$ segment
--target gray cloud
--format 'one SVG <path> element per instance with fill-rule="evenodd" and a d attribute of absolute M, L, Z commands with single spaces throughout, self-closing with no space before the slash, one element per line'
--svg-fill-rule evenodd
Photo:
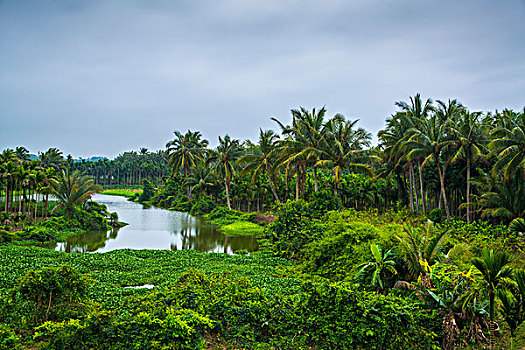
<path fill-rule="evenodd" d="M 198 129 L 215 145 L 217 136 L 227 133 L 238 138 L 255 138 L 259 127 L 276 128 L 269 118 L 275 116 L 284 121 L 289 120 L 289 108 L 327 106 L 329 114 L 340 112 L 351 118 L 359 118 L 362 126 L 375 133 L 383 126 L 385 118 L 395 110 L 394 103 L 418 92 L 436 99 L 458 98 L 473 110 L 520 109 L 525 105 L 525 48 L 523 44 L 525 5 L 523 1 L 272 1 L 73 1 L 14 1 L 0 1 L 0 148 L 24 145 L 34 151 L 57 146 L 76 156 L 103 155 L 113 156 L 123 151 L 143 146 L 153 149 L 163 148 L 174 130 Z"/>

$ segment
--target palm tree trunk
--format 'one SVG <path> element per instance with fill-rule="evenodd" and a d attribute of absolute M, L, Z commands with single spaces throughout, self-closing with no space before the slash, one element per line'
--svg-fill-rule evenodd
<path fill-rule="evenodd" d="M 276 191 L 275 186 L 271 178 L 270 173 L 268 169 L 268 165 L 266 163 L 266 169 L 265 167 L 266 172 L 269 182 L 271 190 L 274 196 L 274 197 L 279 204 L 280 200 L 278 196 Z"/>
<path fill-rule="evenodd" d="M 422 202 L 422 207 L 424 215 L 426 215 L 426 207 L 424 191 L 423 180 L 422 173 L 421 160 L 419 159 L 418 158 L 419 175 L 420 183 L 420 187 Z"/>
<path fill-rule="evenodd" d="M 410 210 L 413 211 L 414 211 L 413 194 L 413 188 L 412 177 L 410 173 L 410 168 L 408 171 L 409 188 L 409 192 Z"/>
<path fill-rule="evenodd" d="M 301 193 L 304 199 L 305 195 L 305 191 L 306 173 L 306 168 L 304 162 L 301 167 L 302 168 L 301 185 Z"/>
<path fill-rule="evenodd" d="M 314 166 L 313 170 L 314 180 L 314 192 L 317 192 L 318 190 L 318 184 L 317 171 L 317 167 Z"/>
<path fill-rule="evenodd" d="M 229 210 L 233 210 L 231 208 L 229 192 L 229 176 L 227 175 L 226 174 L 225 181 L 226 194 L 227 200 L 227 205 Z"/>
<path fill-rule="evenodd" d="M 447 217 L 447 220 L 450 220 L 450 211 L 449 211 L 447 199 L 445 190 L 444 179 L 444 170 L 443 173 L 442 173 L 438 158 L 436 158 L 436 163 L 440 180 L 441 189 L 441 193 L 443 200 L 443 205 L 444 205 Z"/>
<path fill-rule="evenodd" d="M 48 215 L 48 204 L 49 198 L 48 200 L 49 194 L 46 193 L 45 204 L 45 216 L 47 219 Z"/>
<path fill-rule="evenodd" d="M 419 205 L 418 194 L 416 188 L 416 183 L 414 167 L 412 161 L 410 167 L 410 168 L 412 180 L 414 188 L 415 201 L 416 211 L 417 212 L 419 213 Z"/>
<path fill-rule="evenodd" d="M 467 153 L 467 186 L 466 191 L 467 207 L 466 209 L 467 223 L 470 223 L 470 158 L 468 152 Z"/>
<path fill-rule="evenodd" d="M 296 164 L 295 169 L 296 180 L 295 185 L 295 200 L 298 200 L 299 198 L 299 183 L 300 177 L 299 170 L 299 166 L 300 165 Z"/>

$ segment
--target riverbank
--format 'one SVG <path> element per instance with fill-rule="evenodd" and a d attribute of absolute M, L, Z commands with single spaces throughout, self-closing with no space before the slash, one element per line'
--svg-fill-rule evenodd
<path fill-rule="evenodd" d="M 257 216 L 259 214 L 255 212 L 245 213 L 234 210 L 229 210 L 223 207 L 217 207 L 209 212 L 195 212 L 190 209 L 189 214 L 194 215 L 200 215 L 216 226 L 226 235 L 231 237 L 238 236 L 260 236 L 263 234 L 265 221 L 261 220 L 261 224 L 257 224 L 254 220 Z M 152 205 L 149 201 L 145 202 L 137 201 L 142 191 L 137 189 L 109 189 L 101 192 L 101 194 L 110 195 L 123 196 L 132 201 L 146 205 Z M 176 207 L 167 207 L 157 204 L 153 204 L 153 205 L 157 205 L 161 208 L 174 211 L 185 211 L 184 208 Z"/>
<path fill-rule="evenodd" d="M 122 196 L 128 198 L 132 198 L 137 197 L 137 193 L 139 195 L 141 194 L 143 190 L 141 189 L 106 189 L 101 192 L 101 194 L 111 195 Z"/>

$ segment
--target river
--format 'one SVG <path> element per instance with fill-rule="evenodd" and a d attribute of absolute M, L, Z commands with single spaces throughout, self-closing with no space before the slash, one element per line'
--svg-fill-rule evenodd
<path fill-rule="evenodd" d="M 128 201 L 125 197 L 96 194 L 92 199 L 97 202 L 106 205 L 109 211 L 118 213 L 119 220 L 129 225 L 109 231 L 93 231 L 80 235 L 71 237 L 65 242 L 56 244 L 55 250 L 70 252 L 106 252 L 111 250 L 128 248 L 133 249 L 164 249 L 169 250 L 194 249 L 201 252 L 214 252 L 230 254 L 237 250 L 246 250 L 250 252 L 257 250 L 259 245 L 254 237 L 228 237 L 221 233 L 216 226 L 201 218 L 192 216 L 187 213 L 174 211 L 153 207 L 146 207 L 140 204 Z"/>

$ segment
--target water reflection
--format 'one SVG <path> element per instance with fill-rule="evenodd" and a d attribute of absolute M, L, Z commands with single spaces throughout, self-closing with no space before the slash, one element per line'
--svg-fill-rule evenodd
<path fill-rule="evenodd" d="M 200 218 L 185 213 L 170 211 L 153 207 L 144 207 L 138 203 L 129 202 L 123 197 L 103 195 L 96 195 L 93 199 L 100 203 L 106 204 L 110 211 L 117 212 L 121 221 L 128 222 L 128 226 L 110 231 L 94 231 L 69 238 L 66 242 L 57 244 L 54 249 L 67 252 L 103 252 L 121 248 L 142 249 L 169 249 L 174 250 L 193 249 L 203 252 L 213 252 L 230 253 L 242 249 L 252 252 L 258 249 L 257 239 L 250 237 L 228 237 L 224 235 L 213 225 Z"/>

